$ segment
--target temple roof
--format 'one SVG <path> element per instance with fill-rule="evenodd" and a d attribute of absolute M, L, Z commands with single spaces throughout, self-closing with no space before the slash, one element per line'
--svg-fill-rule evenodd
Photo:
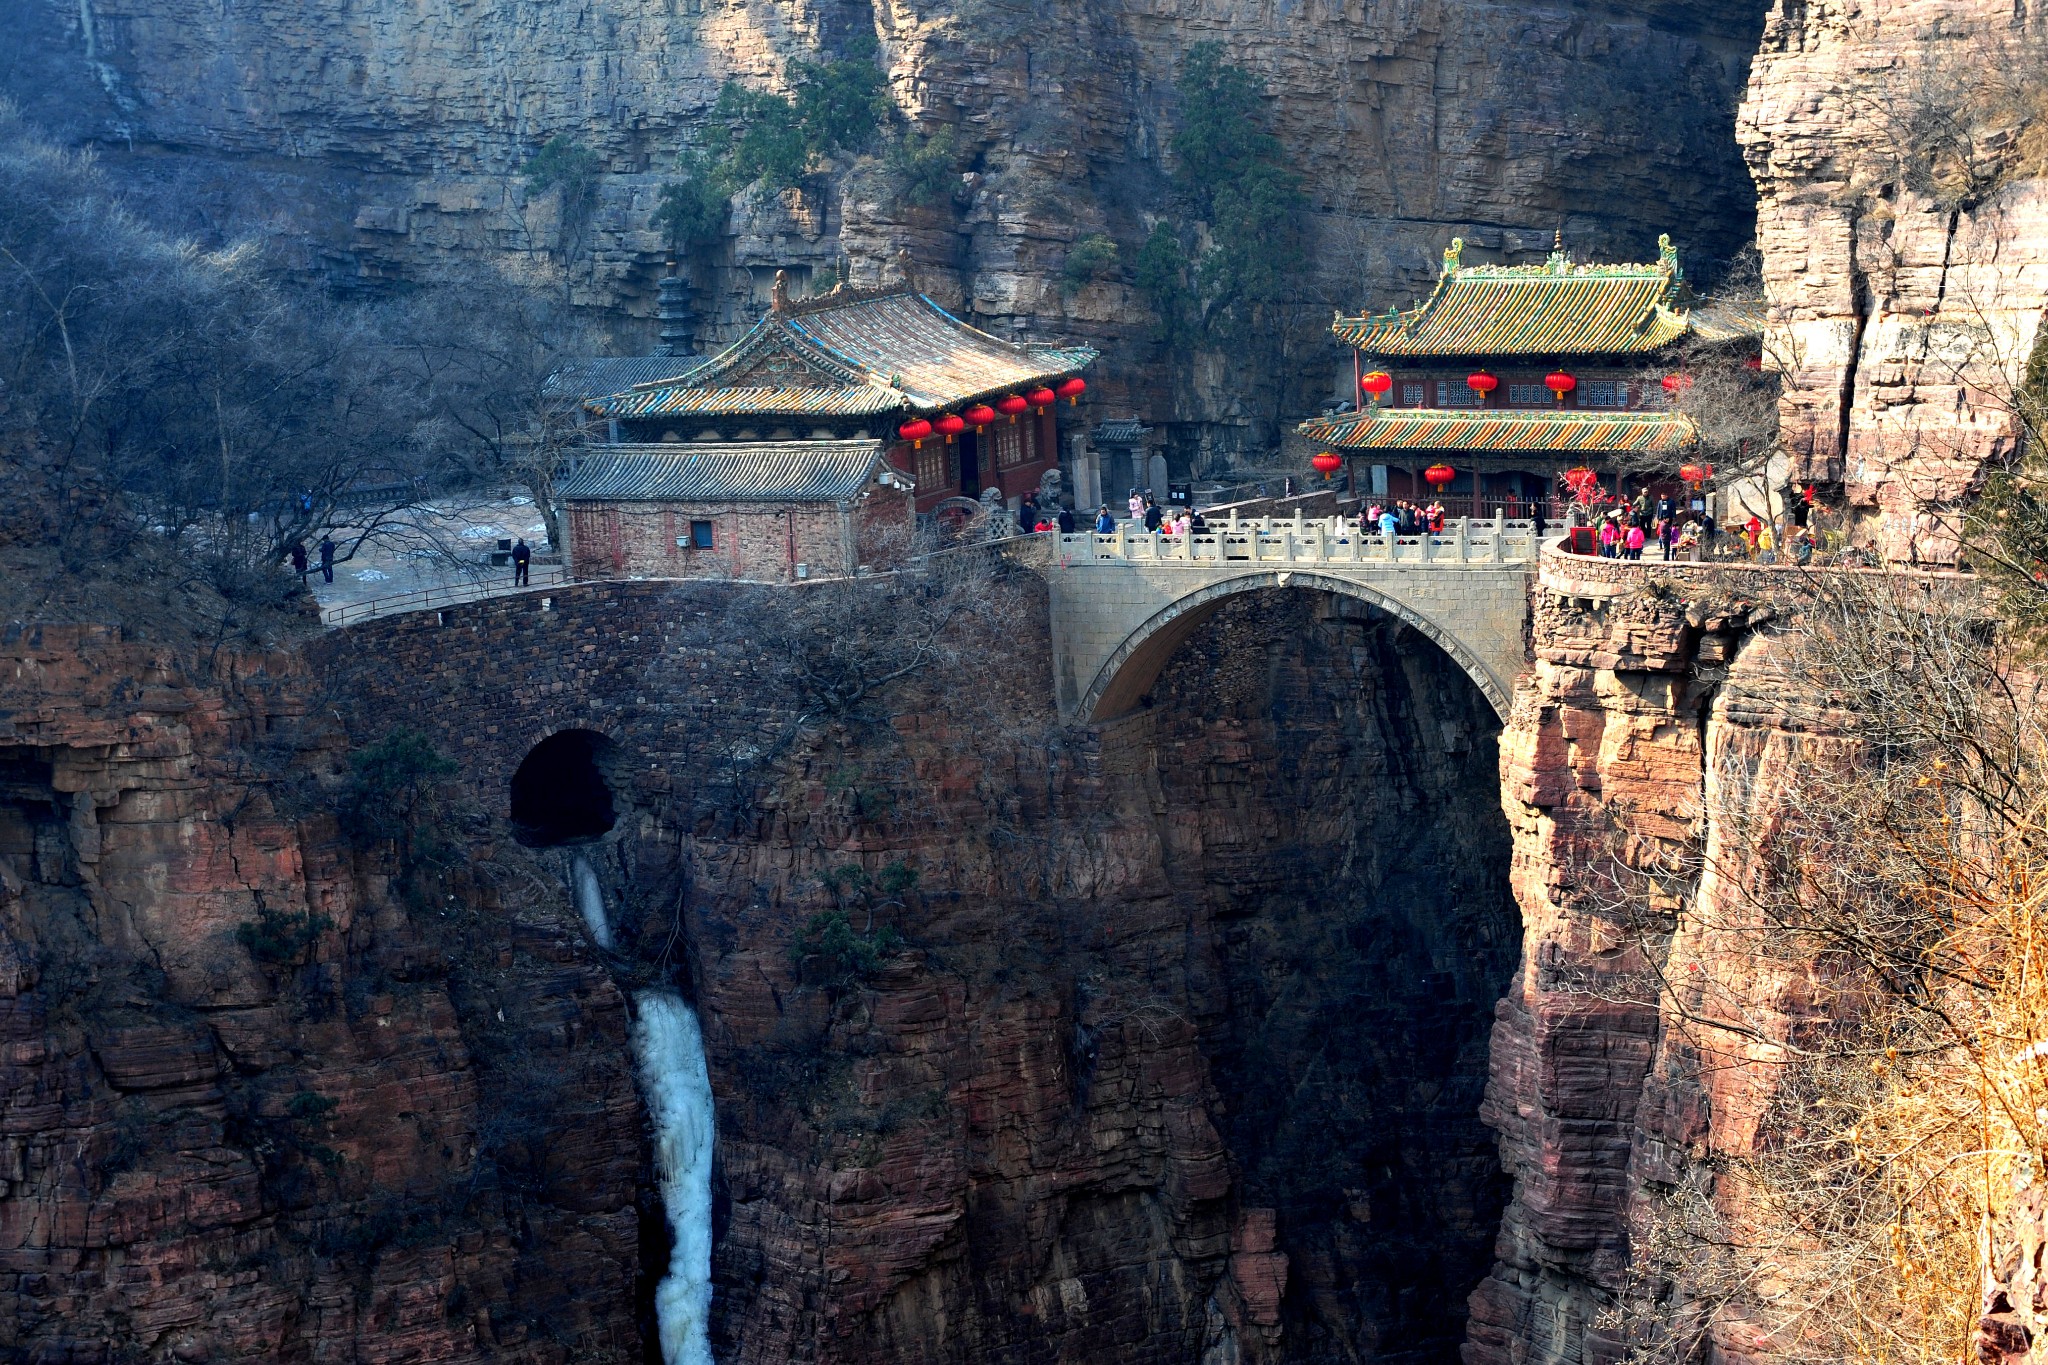
<path fill-rule="evenodd" d="M 573 459 L 556 479 L 555 492 L 564 501 L 659 501 L 701 503 L 838 501 L 858 496 L 873 480 L 883 459 L 883 445 L 876 440 L 753 442 L 749 443 L 670 443 L 597 446 Z"/>
<path fill-rule="evenodd" d="M 631 357 L 594 357 L 566 364 L 549 376 L 543 390 L 549 395 L 588 399 L 622 392 L 637 385 L 668 380 L 686 373 L 702 363 L 702 358 L 694 355 L 655 355 Z"/>
<path fill-rule="evenodd" d="M 1345 450 L 1392 452 L 1542 453 L 1561 452 L 1582 455 L 1621 453 L 1677 454 L 1689 448 L 1696 440 L 1696 428 L 1686 416 L 1671 412 L 1614 412 L 1514 410 L 1471 411 L 1400 409 L 1370 409 L 1302 422 L 1298 430 L 1311 440 Z"/>
<path fill-rule="evenodd" d="M 897 410 L 935 412 L 1078 373 L 1098 357 L 1094 348 L 1007 342 L 963 323 L 910 286 L 874 291 L 840 289 L 815 299 L 791 302 L 778 293 L 776 306 L 739 341 L 688 372 L 593 401 L 590 406 L 598 415 L 630 419 L 685 415 L 870 415 Z"/>
<path fill-rule="evenodd" d="M 1660 259 L 1653 264 L 1578 265 L 1560 249 L 1545 264 L 1532 266 L 1460 265 L 1463 239 L 1455 239 L 1444 254 L 1444 266 L 1432 296 L 1414 309 L 1334 320 L 1333 331 L 1340 339 L 1373 355 L 1386 357 L 1633 354 L 1656 351 L 1692 334 L 1706 340 L 1730 340 L 1760 332 L 1761 324 L 1738 312 L 1715 313 L 1711 329 L 1686 308 L 1682 273 L 1668 237 L 1660 237 Z"/>

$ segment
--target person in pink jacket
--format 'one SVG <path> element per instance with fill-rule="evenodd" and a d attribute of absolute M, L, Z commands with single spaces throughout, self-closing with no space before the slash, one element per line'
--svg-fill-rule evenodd
<path fill-rule="evenodd" d="M 1617 557 L 1617 546 L 1620 539 L 1620 534 L 1615 520 L 1610 517 L 1602 520 L 1598 533 L 1602 557 L 1613 558 Z"/>
<path fill-rule="evenodd" d="M 1640 561 L 1646 538 L 1644 530 L 1640 523 L 1631 523 L 1626 532 L 1625 539 L 1626 559 Z"/>

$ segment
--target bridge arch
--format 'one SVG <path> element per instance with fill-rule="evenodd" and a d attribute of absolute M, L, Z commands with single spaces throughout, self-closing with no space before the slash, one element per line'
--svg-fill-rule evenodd
<path fill-rule="evenodd" d="M 1512 681 L 1498 676 L 1482 657 L 1448 630 L 1404 602 L 1365 583 L 1335 574 L 1295 568 L 1242 574 L 1206 584 L 1183 595 L 1142 622 L 1105 659 L 1081 700 L 1077 714 L 1093 721 L 1109 720 L 1130 712 L 1149 693 L 1172 654 L 1210 618 L 1225 599 L 1241 593 L 1276 588 L 1300 588 L 1325 591 L 1362 600 L 1415 629 L 1448 655 L 1484 694 L 1498 716 L 1505 722 L 1511 703 Z"/>
<path fill-rule="evenodd" d="M 610 738 L 598 730 L 566 727 L 545 736 L 529 750 L 514 771 L 508 785 L 509 815 L 517 840 L 532 847 L 545 847 L 593 839 L 610 831 L 617 822 L 617 805 L 608 773 L 615 746 Z"/>

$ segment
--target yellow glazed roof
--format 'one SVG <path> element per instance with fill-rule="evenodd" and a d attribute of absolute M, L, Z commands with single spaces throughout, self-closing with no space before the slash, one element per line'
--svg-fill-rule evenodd
<path fill-rule="evenodd" d="M 969 326 L 911 288 L 882 291 L 841 291 L 801 302 L 782 301 L 735 344 L 686 373 L 593 401 L 590 406 L 598 415 L 631 419 L 676 415 L 745 414 L 866 415 L 895 410 L 934 412 L 1042 384 L 1082 371 L 1098 357 L 1094 349 L 1006 341 Z"/>
<path fill-rule="evenodd" d="M 1652 353 L 1694 332 L 1710 340 L 1734 339 L 1742 331 L 1696 328 L 1689 313 L 1678 308 L 1683 283 L 1675 251 L 1666 237 L 1660 239 L 1660 260 L 1648 265 L 1577 265 L 1560 250 L 1545 264 L 1534 266 L 1461 266 L 1462 239 L 1453 239 L 1433 295 L 1415 309 L 1336 319 L 1332 330 L 1342 340 L 1370 354 L 1385 357 L 1631 354 Z"/>

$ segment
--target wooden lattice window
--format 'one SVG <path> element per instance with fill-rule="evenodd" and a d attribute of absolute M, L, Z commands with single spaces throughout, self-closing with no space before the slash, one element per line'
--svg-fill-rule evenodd
<path fill-rule="evenodd" d="M 1026 439 L 1027 426 L 1012 422 L 992 428 L 990 434 L 995 453 L 996 468 L 1000 470 L 1010 469 L 1026 463 L 1030 460 L 1030 444 Z"/>
<path fill-rule="evenodd" d="M 1447 408 L 1480 408 L 1484 406 L 1485 395 L 1474 389 L 1462 379 L 1440 380 L 1437 385 L 1440 406 Z"/>
<path fill-rule="evenodd" d="M 953 471 L 953 457 L 957 447 L 948 442 L 929 441 L 913 452 L 914 475 L 918 493 L 923 494 L 952 487 L 958 478 Z"/>
<path fill-rule="evenodd" d="M 1551 406 L 1556 402 L 1555 397 L 1545 385 L 1540 384 L 1509 384 L 1509 402 L 1516 406 Z"/>
<path fill-rule="evenodd" d="M 1580 383 L 1578 391 L 1581 406 L 1592 408 L 1626 408 L 1628 399 L 1626 382 L 1611 380 L 1591 380 Z"/>

